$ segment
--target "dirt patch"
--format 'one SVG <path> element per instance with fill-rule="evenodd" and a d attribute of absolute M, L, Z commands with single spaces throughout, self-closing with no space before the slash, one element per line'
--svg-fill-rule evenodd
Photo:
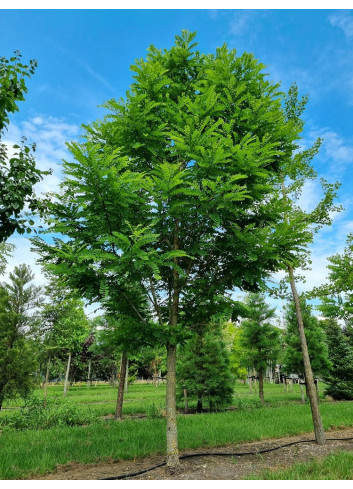
<path fill-rule="evenodd" d="M 272 469 L 279 470 L 291 466 L 295 463 L 318 459 L 338 451 L 353 451 L 353 440 L 343 440 L 349 437 L 353 438 L 353 428 L 327 432 L 327 438 L 341 438 L 342 440 L 329 441 L 324 446 L 320 446 L 315 443 L 305 442 L 265 453 L 256 455 L 234 456 L 198 456 L 181 460 L 181 466 L 177 473 L 170 474 L 165 466 L 132 478 L 134 479 L 149 480 L 232 480 L 243 479 L 251 474 L 257 473 L 265 469 Z M 162 463 L 164 458 L 158 456 L 150 456 L 142 459 L 125 461 L 116 461 L 112 460 L 97 464 L 83 464 L 73 461 L 63 465 L 58 465 L 56 470 L 44 476 L 30 478 L 37 480 L 97 480 L 137 472 Z M 255 452 L 300 440 L 309 440 L 313 438 L 312 434 L 305 434 L 292 437 L 266 440 L 259 442 L 236 444 L 206 449 L 202 448 L 181 453 L 228 452 Z"/>

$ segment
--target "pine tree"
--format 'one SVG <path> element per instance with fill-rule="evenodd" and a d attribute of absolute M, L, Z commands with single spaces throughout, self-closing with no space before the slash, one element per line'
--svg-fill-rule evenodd
<path fill-rule="evenodd" d="M 349 343 L 340 326 L 335 320 L 332 319 L 323 321 L 327 339 L 329 358 L 332 364 L 329 374 L 325 376 L 325 382 L 328 385 L 324 393 L 338 400 L 353 400 L 353 348 Z"/>
<path fill-rule="evenodd" d="M 247 319 L 241 322 L 241 328 L 242 332 L 241 339 L 241 343 L 244 349 L 243 356 L 248 368 L 256 369 L 259 380 L 259 396 L 262 403 L 264 403 L 264 390 L 263 386 L 265 374 L 269 364 L 276 364 L 280 351 L 280 333 L 277 327 L 270 323 L 269 320 L 275 318 L 275 309 L 266 304 L 264 296 L 260 294 L 249 294 L 246 300 L 247 310 Z"/>
<path fill-rule="evenodd" d="M 312 307 L 306 303 L 305 299 L 301 299 L 301 304 L 303 319 L 309 354 L 314 375 L 322 377 L 327 376 L 331 367 L 331 363 L 329 359 L 327 346 L 324 332 L 320 322 L 316 317 L 312 315 Z M 304 367 L 300 341 L 297 325 L 297 319 L 295 305 L 291 301 L 286 308 L 285 323 L 286 321 L 286 337 L 285 335 L 286 347 L 284 362 L 287 373 L 296 373 L 304 378 Z"/>
<path fill-rule="evenodd" d="M 204 406 L 206 405 L 210 411 L 231 403 L 233 398 L 233 389 L 234 381 L 231 374 L 229 357 L 220 326 L 213 325 L 204 330 L 200 330 L 180 348 L 180 353 L 179 360 L 177 364 L 177 377 L 178 395 L 180 399 L 184 394 L 184 389 L 186 389 L 188 399 L 195 399 L 197 402 L 197 412 L 201 413 Z"/>

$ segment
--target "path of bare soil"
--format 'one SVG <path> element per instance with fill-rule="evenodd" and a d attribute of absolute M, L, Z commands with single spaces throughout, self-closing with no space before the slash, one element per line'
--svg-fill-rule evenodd
<path fill-rule="evenodd" d="M 181 470 L 171 475 L 164 466 L 139 476 L 134 477 L 134 479 L 153 480 L 230 480 L 243 479 L 251 474 L 257 473 L 264 469 L 274 469 L 278 470 L 292 466 L 294 463 L 308 461 L 314 458 L 319 459 L 325 456 L 338 451 L 353 451 L 353 440 L 341 440 L 337 441 L 327 441 L 326 445 L 320 446 L 315 443 L 303 443 L 262 454 L 231 457 L 219 456 L 195 457 L 181 461 Z M 142 459 L 125 461 L 117 460 L 112 460 L 96 464 L 83 464 L 73 461 L 63 465 L 58 465 L 56 470 L 44 476 L 30 478 L 37 480 L 94 480 L 137 472 L 158 464 L 164 461 L 160 456 L 149 456 Z M 269 448 L 300 440 L 309 440 L 313 438 L 312 434 L 303 434 L 298 436 L 266 440 L 258 442 L 239 444 L 231 444 L 226 446 L 206 449 L 202 448 L 193 451 L 192 453 L 217 452 L 237 452 L 258 451 Z M 353 428 L 327 432 L 327 438 L 353 438 Z M 190 451 L 182 453 L 191 453 Z"/>

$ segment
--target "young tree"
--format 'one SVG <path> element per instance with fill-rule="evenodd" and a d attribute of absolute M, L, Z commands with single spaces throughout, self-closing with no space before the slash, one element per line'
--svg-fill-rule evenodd
<path fill-rule="evenodd" d="M 264 296 L 258 293 L 256 294 L 249 294 L 246 300 L 247 309 L 246 320 L 242 321 L 241 326 L 242 333 L 241 338 L 241 344 L 244 350 L 244 355 L 246 358 L 247 367 L 255 369 L 259 379 L 259 398 L 264 405 L 264 391 L 263 386 L 264 376 L 270 363 L 276 364 L 280 351 L 280 330 L 268 321 L 275 317 L 275 309 L 266 304 Z"/>
<path fill-rule="evenodd" d="M 171 49 L 163 51 L 151 46 L 146 60 L 140 60 L 131 68 L 137 74 L 125 101 L 110 101 L 106 106 L 111 112 L 104 121 L 87 127 L 86 142 L 69 144 L 69 148 L 75 161 L 64 164 L 65 178 L 56 201 L 47 203 L 50 208 L 52 231 L 67 235 L 65 241 L 57 239 L 52 247 L 37 239 L 36 246 L 46 260 L 60 266 L 69 281 L 85 276 L 84 294 L 90 295 L 90 277 L 100 269 L 113 278 L 116 289 L 123 297 L 129 282 L 137 285 L 148 300 L 167 340 L 167 466 L 173 468 L 179 465 L 175 397 L 176 384 L 175 371 L 177 345 L 190 325 L 207 324 L 219 308 L 217 298 L 235 287 L 255 291 L 271 271 L 275 271 L 284 261 L 291 262 L 298 238 L 288 234 L 284 237 L 277 224 L 282 218 L 282 203 L 274 193 L 275 176 L 294 151 L 299 129 L 286 120 L 277 85 L 270 83 L 262 72 L 263 66 L 248 54 L 238 55 L 224 45 L 213 55 L 205 55 L 195 50 L 194 35 L 184 30 Z M 137 307 L 130 298 L 130 307 Z"/>
<path fill-rule="evenodd" d="M 20 265 L 9 275 L 10 283 L 3 283 L 0 287 L 0 409 L 5 398 L 11 398 L 18 394 L 26 396 L 34 386 L 36 382 L 34 375 L 37 363 L 36 356 L 29 334 L 34 317 L 30 315 L 30 311 L 38 305 L 42 289 L 31 284 L 34 276 L 29 267 L 25 265 Z"/>
<path fill-rule="evenodd" d="M 312 315 L 312 307 L 302 298 L 300 302 L 305 333 L 312 370 L 315 376 L 326 377 L 330 370 L 331 364 L 329 358 L 325 335 L 323 328 L 320 322 L 316 317 Z M 287 373 L 296 373 L 304 377 L 307 384 L 299 334 L 297 326 L 297 318 L 295 304 L 291 301 L 286 308 L 285 322 L 286 320 L 286 334 L 285 338 L 286 344 L 286 348 L 284 362 Z"/>
<path fill-rule="evenodd" d="M 353 349 L 338 323 L 334 319 L 330 319 L 324 321 L 326 335 L 328 347 L 328 355 L 332 365 L 329 374 L 325 376 L 325 381 L 327 385 L 325 392 L 325 394 L 329 395 L 338 400 L 353 400 Z"/>
<path fill-rule="evenodd" d="M 283 268 L 287 273 L 288 278 L 283 281 L 280 290 L 287 289 L 289 283 L 292 297 L 295 305 L 298 329 L 304 366 L 307 392 L 309 398 L 316 440 L 318 444 L 325 444 L 325 434 L 320 414 L 309 353 L 304 328 L 303 315 L 294 272 L 296 268 L 306 269 L 310 263 L 308 247 L 313 241 L 315 233 L 325 225 L 330 225 L 335 211 L 341 210 L 340 206 L 335 206 L 333 202 L 337 195 L 338 183 L 331 184 L 321 178 L 322 197 L 314 209 L 308 213 L 300 207 L 299 199 L 307 182 L 317 180 L 317 174 L 310 163 L 319 150 L 322 141 L 318 139 L 311 148 L 301 151 L 292 152 L 284 162 L 280 170 L 277 185 L 278 195 L 282 195 L 282 234 L 283 238 L 291 236 L 295 239 L 289 243 L 290 249 L 296 252 L 294 259 L 283 261 Z M 287 122 L 299 136 L 303 129 L 304 123 L 301 117 L 306 105 L 308 97 L 298 98 L 298 87 L 294 84 L 290 89 L 285 100 L 285 109 Z M 298 144 L 296 150 L 300 149 Z"/>
<path fill-rule="evenodd" d="M 195 332 L 192 338 L 187 341 L 181 348 L 179 360 L 177 364 L 177 385 L 179 392 L 179 398 L 183 398 L 185 388 L 186 390 L 188 399 L 197 399 L 197 412 L 201 413 L 204 405 L 207 404 L 210 411 L 231 403 L 233 396 L 234 381 L 230 371 L 229 353 L 227 351 L 220 326 L 210 325 L 209 327 Z"/>
<path fill-rule="evenodd" d="M 34 221 L 28 219 L 21 214 L 26 204 L 31 211 L 37 211 L 42 209 L 33 192 L 34 185 L 51 172 L 37 170 L 33 154 L 36 145 L 29 146 L 25 144 L 25 137 L 21 141 L 21 145 L 15 144 L 11 150 L 12 155 L 8 156 L 8 149 L 3 140 L 6 128 L 9 121 L 9 114 L 18 111 L 18 101 L 23 101 L 27 89 L 25 79 L 33 74 L 37 65 L 36 60 L 30 60 L 29 65 L 23 65 L 20 54 L 17 50 L 9 60 L 4 57 L 0 58 L 0 186 L 1 190 L 0 197 L 0 244 L 16 231 L 22 234 L 26 231 L 31 232 Z"/>

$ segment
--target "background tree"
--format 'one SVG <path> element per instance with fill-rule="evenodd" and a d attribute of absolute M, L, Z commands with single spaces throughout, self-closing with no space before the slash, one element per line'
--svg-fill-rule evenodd
<path fill-rule="evenodd" d="M 184 389 L 186 389 L 188 399 L 195 399 L 197 402 L 197 412 L 201 413 L 205 404 L 210 411 L 231 403 L 233 399 L 234 380 L 231 374 L 229 356 L 220 325 L 211 325 L 207 328 L 195 332 L 192 338 L 187 341 L 184 345 L 180 347 L 179 361 L 177 364 L 177 374 L 178 396 L 181 399 L 184 395 Z"/>
<path fill-rule="evenodd" d="M 315 376 L 323 377 L 328 375 L 331 365 L 329 358 L 325 335 L 323 328 L 320 322 L 316 317 L 312 315 L 312 308 L 302 297 L 301 302 L 301 308 L 305 332 L 312 369 Z M 286 307 L 285 321 L 286 327 L 286 334 L 285 338 L 286 344 L 286 348 L 284 360 L 285 368 L 287 373 L 296 373 L 306 380 L 300 340 L 297 325 L 297 319 L 295 305 L 292 301 Z"/>
<path fill-rule="evenodd" d="M 23 137 L 20 144 L 15 144 L 11 150 L 11 156 L 9 156 L 7 147 L 3 140 L 6 128 L 9 121 L 9 114 L 18 111 L 18 101 L 23 101 L 25 93 L 27 93 L 26 78 L 34 74 L 37 64 L 36 60 L 30 60 L 29 65 L 22 64 L 20 52 L 16 51 L 11 59 L 0 58 L 0 189 L 0 243 L 4 241 L 16 231 L 22 234 L 26 231 L 31 232 L 34 221 L 21 214 L 26 204 L 30 211 L 41 211 L 42 207 L 33 192 L 34 185 L 42 180 L 43 176 L 51 172 L 36 169 L 33 153 L 35 149 L 35 145 L 30 146 L 26 145 L 26 141 Z"/>
<path fill-rule="evenodd" d="M 33 339 L 30 334 L 34 318 L 29 312 L 38 305 L 42 289 L 31 284 L 35 276 L 27 265 L 20 265 L 9 275 L 10 283 L 3 283 L 0 287 L 0 409 L 5 398 L 10 398 L 17 395 L 26 396 L 36 384 L 35 374 L 37 367 L 36 353 L 34 348 Z"/>
<path fill-rule="evenodd" d="M 331 367 L 329 372 L 325 377 L 325 382 L 327 386 L 324 393 L 338 400 L 353 400 L 353 349 L 338 323 L 333 319 L 324 320 L 325 329 L 327 340 L 329 359 L 331 363 Z"/>
<path fill-rule="evenodd" d="M 275 309 L 266 304 L 264 296 L 258 293 L 256 294 L 249 294 L 246 299 L 247 313 L 246 315 L 247 319 L 242 322 L 240 327 L 242 331 L 241 340 L 241 345 L 244 350 L 244 354 L 248 368 L 255 369 L 259 379 L 259 398 L 264 405 L 264 388 L 263 390 L 264 377 L 268 368 L 269 364 L 276 364 L 280 351 L 280 333 L 277 327 L 268 321 L 275 317 Z"/>

